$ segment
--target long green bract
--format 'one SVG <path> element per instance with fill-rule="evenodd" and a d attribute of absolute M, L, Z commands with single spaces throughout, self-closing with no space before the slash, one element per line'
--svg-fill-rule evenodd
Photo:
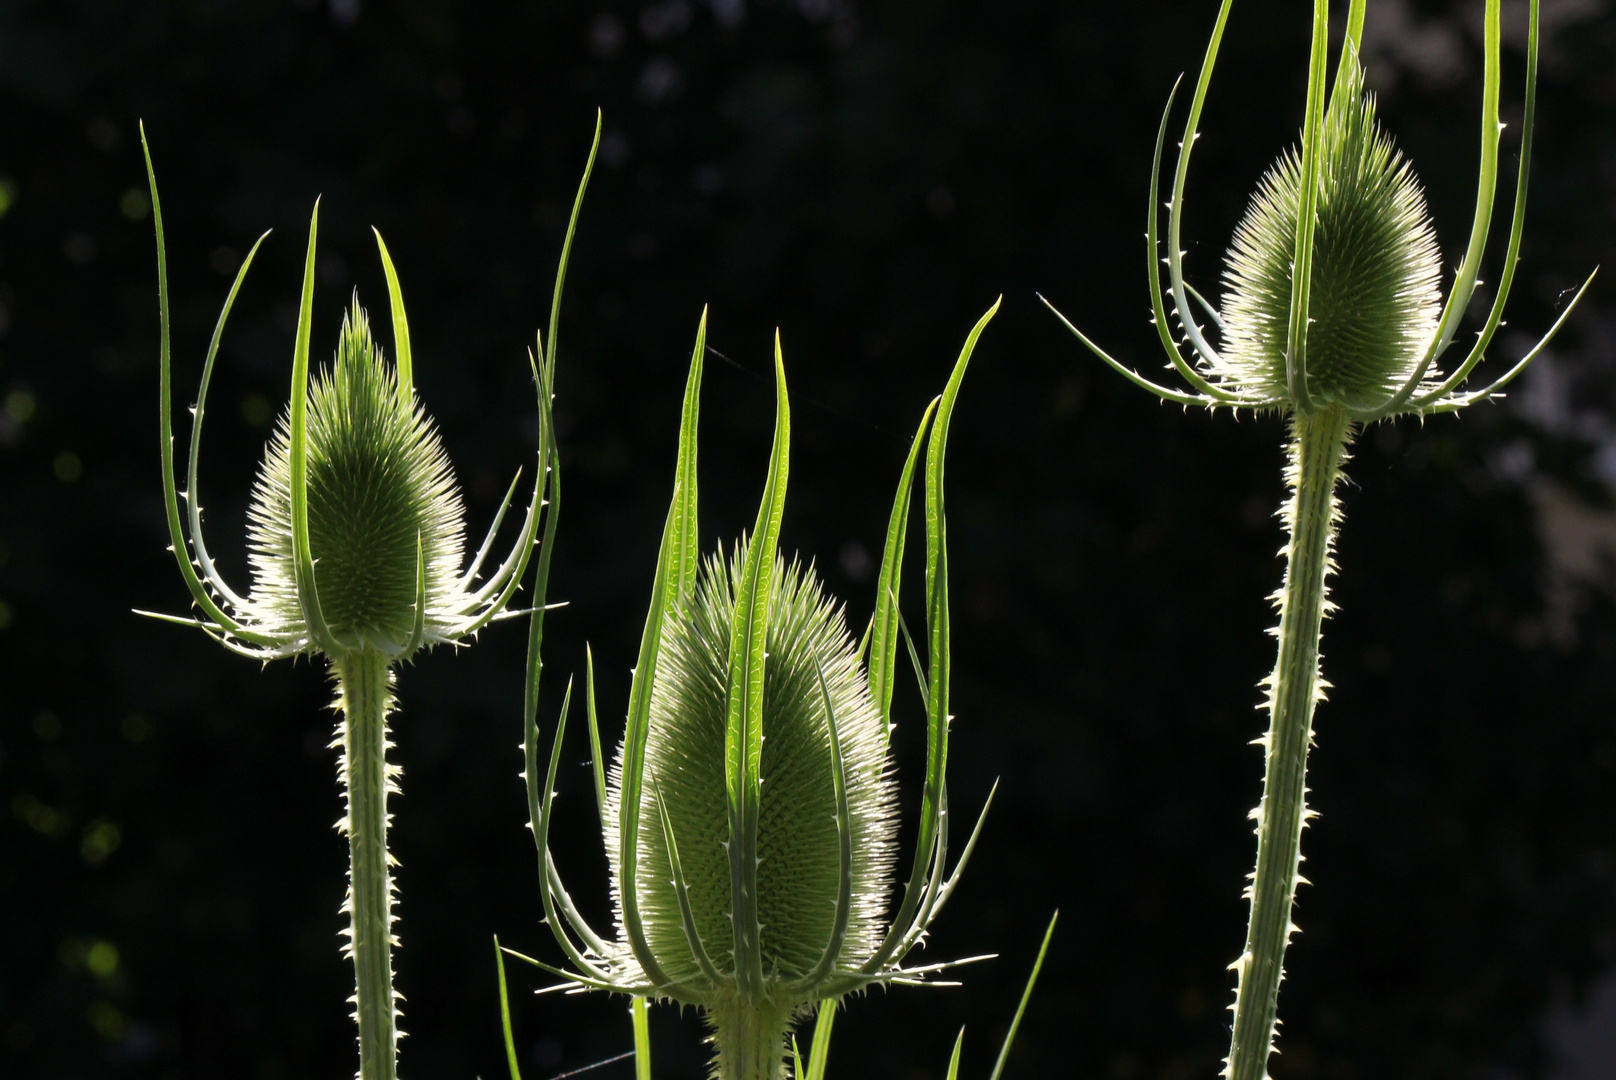
<path fill-rule="evenodd" d="M 1436 402 L 1459 386 L 1482 359 L 1501 321 L 1517 268 L 1526 214 L 1535 111 L 1539 42 L 1539 0 L 1530 0 L 1526 83 L 1519 162 L 1509 240 L 1496 295 L 1483 329 L 1467 357 L 1440 386 L 1411 400 L 1413 407 L 1418 409 Z"/>
<path fill-rule="evenodd" d="M 408 405 L 413 396 L 413 362 L 407 315 L 397 274 L 389 252 L 379 230 L 373 228 L 388 290 L 394 342 L 395 364 L 399 397 L 402 404 Z"/>
<path fill-rule="evenodd" d="M 160 448 L 163 477 L 165 509 L 169 531 L 171 548 L 188 589 L 197 605 L 219 626 L 255 644 L 271 644 L 270 638 L 247 631 L 216 604 L 196 574 L 181 522 L 173 459 L 171 366 L 171 337 L 166 265 L 166 251 L 161 204 L 149 147 L 142 122 L 140 131 L 151 196 L 156 237 L 160 327 Z"/>
<path fill-rule="evenodd" d="M 542 664 L 543 623 L 546 606 L 548 581 L 561 499 L 561 478 L 552 411 L 556 354 L 553 347 L 534 370 L 535 391 L 541 418 L 539 463 L 533 507 L 545 502 L 547 506 L 533 583 L 533 612 L 530 620 L 524 690 L 524 724 L 531 737 L 525 740 L 530 792 L 530 810 L 536 805 L 531 788 L 537 760 L 537 715 Z M 597 116 L 595 138 L 573 210 L 557 271 L 552 304 L 552 343 L 554 339 L 554 323 L 559 314 L 559 295 L 563 285 L 571 239 L 581 212 L 582 196 L 588 181 L 598 143 L 600 123 Z M 533 537 L 524 530 L 530 548 Z"/>
<path fill-rule="evenodd" d="M 913 440 L 900 477 L 883 546 L 883 556 L 878 575 L 875 610 L 872 622 L 868 668 L 869 685 L 884 726 L 890 729 L 891 702 L 894 688 L 900 617 L 899 595 L 909 512 L 913 496 L 913 478 L 927 431 L 941 398 L 934 398 L 925 410 Z"/>
<path fill-rule="evenodd" d="M 1179 150 L 1169 218 L 1168 255 L 1167 260 L 1180 322 L 1195 349 L 1208 360 L 1215 360 L 1217 355 L 1200 331 L 1187 300 L 1182 268 L 1181 228 L 1184 193 L 1192 151 L 1198 135 L 1198 125 L 1233 0 L 1224 0 L 1203 62 Z M 1171 338 L 1161 307 L 1159 275 L 1154 262 L 1156 248 L 1152 238 L 1151 280 L 1159 333 L 1166 335 L 1165 342 L 1171 360 L 1182 376 L 1196 388 L 1218 399 L 1228 399 L 1231 395 L 1209 383 L 1185 362 Z M 1151 235 L 1153 239 L 1157 211 L 1154 193 L 1151 199 Z M 1159 164 L 1152 172 L 1152 188 L 1159 172 Z M 1158 161 L 1161 143 L 1158 136 Z"/>
<path fill-rule="evenodd" d="M 569 219 L 568 227 L 564 237 L 552 297 L 545 354 L 547 375 L 545 388 L 553 393 L 554 358 L 557 354 L 561 299 L 572 245 L 586 190 L 599 149 L 604 114 L 598 108 L 591 146 Z"/>
<path fill-rule="evenodd" d="M 1182 78 L 1171 89 L 1159 124 L 1148 191 L 1147 239 L 1147 276 L 1152 304 L 1152 321 L 1164 350 L 1173 365 L 1195 387 L 1208 395 L 1225 396 L 1225 392 L 1208 382 L 1185 361 L 1173 336 L 1165 307 L 1158 263 L 1160 247 L 1158 236 L 1159 222 L 1159 182 L 1165 137 L 1173 103 Z M 1099 350 L 1075 327 L 1067 323 L 1068 328 L 1093 351 L 1132 380 L 1157 393 L 1163 390 L 1134 373 Z M 1215 54 L 1229 6 L 1226 2 L 1208 54 L 1209 61 Z M 1181 204 L 1181 185 L 1175 186 L 1170 229 L 1177 228 L 1177 212 Z M 1188 144 L 1180 149 L 1179 166 L 1187 171 L 1186 147 L 1193 144 L 1194 133 L 1191 129 Z M 1210 65 L 1203 68 L 1202 85 L 1210 78 Z M 1192 109 L 1191 125 L 1198 121 L 1198 112 Z"/>
<path fill-rule="evenodd" d="M 292 559 L 297 595 L 310 636 L 319 649 L 329 655 L 336 655 L 342 651 L 326 626 L 319 601 L 310 544 L 307 473 L 308 469 L 307 423 L 309 358 L 319 205 L 316 199 L 311 218 L 295 342 L 290 404 L 289 441 Z"/>
<path fill-rule="evenodd" d="M 664 617 L 670 617 L 681 600 L 694 586 L 698 571 L 700 555 L 697 460 L 698 440 L 693 436 L 699 427 L 700 389 L 703 372 L 708 311 L 704 306 L 698 326 L 686 386 L 680 431 L 690 430 L 693 438 L 680 440 L 675 497 L 682 505 L 671 560 L 676 572 L 673 588 L 665 599 Z"/>
<path fill-rule="evenodd" d="M 832 775 L 835 798 L 838 841 L 838 890 L 833 926 L 819 962 L 802 983 L 807 987 L 818 987 L 832 970 L 841 953 L 847 934 L 852 902 L 852 854 L 853 834 L 847 788 L 847 772 L 830 691 L 824 677 L 823 667 L 815 657 L 816 675 L 826 715 L 832 762 Z"/>
<path fill-rule="evenodd" d="M 636 961 L 655 984 L 662 985 L 671 981 L 652 955 L 639 912 L 638 877 L 639 818 L 652 689 L 665 621 L 682 590 L 688 587 L 686 540 L 696 532 L 697 490 L 695 485 L 696 443 L 699 414 L 701 354 L 698 350 L 686 387 L 674 481 L 674 493 L 664 528 L 653 585 L 651 601 L 631 684 L 624 739 L 622 774 L 618 822 L 620 903 L 625 934 Z M 704 339 L 705 311 L 698 333 Z"/>
<path fill-rule="evenodd" d="M 998 311 L 1002 300 L 997 300 L 971 329 L 937 406 L 927 449 L 925 520 L 927 548 L 926 585 L 929 636 L 932 649 L 928 668 L 926 777 L 914 861 L 898 911 L 880 947 L 860 970 L 870 976 L 882 970 L 906 937 L 922 899 L 932 867 L 942 807 L 948 731 L 948 612 L 946 570 L 946 529 L 943 494 L 944 464 L 950 422 L 958 391 L 981 333 Z"/>
<path fill-rule="evenodd" d="M 773 445 L 764 492 L 749 543 L 747 560 L 738 583 L 730 638 L 725 746 L 725 768 L 730 835 L 729 844 L 736 979 L 743 995 L 761 990 L 764 978 L 757 901 L 758 826 L 761 815 L 761 776 L 765 653 L 769 606 L 772 599 L 774 567 L 789 474 L 790 408 L 778 332 L 775 341 L 776 415 Z"/>
<path fill-rule="evenodd" d="M 242 598 L 233 592 L 218 574 L 206 547 L 202 528 L 199 489 L 199 466 L 201 439 L 207 398 L 218 350 L 230 311 L 257 252 L 270 233 L 267 229 L 254 243 L 244 258 L 228 294 L 209 344 L 193 416 L 188 458 L 186 497 L 191 542 L 203 575 L 233 607 L 240 609 L 243 605 Z"/>
<path fill-rule="evenodd" d="M 491 589 L 500 588 L 500 596 L 484 615 L 460 628 L 463 634 L 477 633 L 504 609 L 517 590 L 533 550 L 546 480 L 546 466 L 553 471 L 556 467 L 553 427 L 553 418 L 549 416 L 550 400 L 553 396 L 560 302 L 574 237 L 601 138 L 601 118 L 598 112 L 591 147 L 575 198 L 558 262 L 551 303 L 548 347 L 541 354 L 535 376 L 547 437 L 549 450 L 547 458 L 542 448 L 538 475 L 522 538 L 513 554 L 478 594 L 479 601 Z M 555 515 L 553 507 L 545 527 L 544 551 L 548 553 Z M 542 573 L 548 582 L 548 554 L 541 553 Z M 552 502 L 559 499 L 559 479 L 552 480 Z M 542 595 L 536 591 L 535 595 L 541 621 L 543 602 Z M 537 683 L 532 689 L 536 701 Z"/>
<path fill-rule="evenodd" d="M 1288 389 L 1297 411 L 1311 412 L 1312 403 L 1309 391 L 1306 356 L 1314 241 L 1317 219 L 1321 149 L 1323 137 L 1327 46 L 1328 0 L 1314 0 L 1313 34 L 1300 165 L 1299 203 L 1292 261 L 1292 281 L 1286 355 L 1286 372 Z"/>
<path fill-rule="evenodd" d="M 541 798 L 534 824 L 535 841 L 545 858 L 546 880 L 541 883 L 541 894 L 547 922 L 569 960 L 582 972 L 595 979 L 605 979 L 606 973 L 589 961 L 566 934 L 557 918 L 558 905 L 570 925 L 584 938 L 588 947 L 597 953 L 603 953 L 607 946 L 587 925 L 577 913 L 548 860 L 548 835 L 555 784 L 570 706 L 572 684 L 569 680 L 562 702 Z M 529 781 L 530 799 L 533 789 L 531 775 Z"/>
<path fill-rule="evenodd" d="M 1495 193 L 1498 168 L 1498 151 L 1502 127 L 1499 120 L 1501 29 L 1500 0 L 1487 0 L 1484 24 L 1484 72 L 1480 164 L 1477 199 L 1469 242 L 1439 322 L 1436 334 L 1422 362 L 1419 377 L 1447 349 L 1474 292 L 1489 231 Z M 1418 379 L 1412 379 L 1391 408 L 1398 409 L 1418 385 Z"/>

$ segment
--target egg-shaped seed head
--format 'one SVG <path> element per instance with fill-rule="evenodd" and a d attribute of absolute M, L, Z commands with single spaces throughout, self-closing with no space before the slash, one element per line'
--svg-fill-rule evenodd
<path fill-rule="evenodd" d="M 1376 408 L 1397 392 L 1416 371 L 1436 327 L 1440 300 L 1440 253 L 1421 188 L 1409 165 L 1376 121 L 1373 96 L 1363 92 L 1361 66 L 1347 62 L 1333 92 L 1322 134 L 1305 360 L 1309 394 L 1314 403 L 1361 411 Z M 1233 239 L 1226 264 L 1222 353 L 1211 369 L 1226 382 L 1280 405 L 1290 401 L 1286 365 L 1301 174 L 1299 156 L 1289 151 L 1265 174 Z"/>
<path fill-rule="evenodd" d="M 881 943 L 896 851 L 896 788 L 888 763 L 885 733 L 840 607 L 827 597 L 811 568 L 777 559 L 767 625 L 757 882 L 765 992 L 786 1008 L 818 999 L 809 989 L 795 1002 L 777 1000 L 781 984 L 814 971 L 832 938 L 840 885 L 838 816 L 827 692 L 844 765 L 852 842 L 851 902 L 846 937 L 828 976 L 860 965 Z M 667 808 L 699 937 L 714 964 L 726 979 L 734 977 L 731 870 L 725 772 L 726 689 L 732 619 L 748 542 L 741 540 L 727 559 L 720 554 L 705 561 L 696 587 L 666 626 L 653 684 L 640 818 L 638 892 L 647 939 L 661 967 L 676 981 L 701 975 L 683 927 L 657 799 Z M 613 855 L 614 893 L 618 879 L 614 812 L 608 830 L 608 849 Z M 609 805 L 621 805 L 621 753 Z"/>
<path fill-rule="evenodd" d="M 368 318 L 356 299 L 344 319 L 333 366 L 312 379 L 307 402 L 307 483 L 309 541 L 320 608 L 334 641 L 353 650 L 370 647 L 396 657 L 409 646 L 417 617 L 418 553 L 424 569 L 427 622 L 454 598 L 464 545 L 462 504 L 439 435 L 408 387 L 401 393 L 396 373 L 372 338 Z M 254 583 L 252 601 L 262 618 L 293 627 L 304 620 L 294 573 L 289 422 L 284 413 L 267 447 L 250 506 L 250 558 Z"/>

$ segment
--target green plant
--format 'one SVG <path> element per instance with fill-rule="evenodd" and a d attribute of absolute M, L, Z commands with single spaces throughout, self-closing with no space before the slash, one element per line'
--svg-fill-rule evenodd
<path fill-rule="evenodd" d="M 337 685 L 341 782 L 348 801 L 341 827 L 350 844 L 347 947 L 355 972 L 361 1080 L 391 1080 L 396 1074 L 397 1008 L 391 970 L 395 892 L 387 843 L 387 796 L 396 790 L 397 767 L 387 762 L 387 718 L 394 706 L 394 667 L 423 648 L 466 640 L 497 619 L 522 613 L 507 610 L 532 555 L 543 510 L 547 462 L 555 456 L 549 405 L 555 369 L 559 307 L 570 247 L 595 154 L 592 147 L 559 260 L 547 334 L 531 361 L 542 422 L 538 468 L 521 535 L 505 560 L 485 578 L 481 572 L 521 476 L 511 486 L 482 546 L 462 572 L 464 512 L 441 441 L 414 393 L 409 329 L 397 275 L 379 232 L 377 243 L 389 290 L 396 360 L 387 366 L 357 300 L 345 317 L 333 366 L 311 383 L 309 358 L 318 211 L 311 218 L 294 352 L 290 403 L 269 443 L 253 492 L 248 540 L 254 586 L 247 595 L 236 594 L 220 575 L 203 540 L 197 476 L 207 392 L 226 319 L 265 233 L 250 249 L 227 296 L 206 356 L 191 434 L 185 499 L 189 520 L 182 526 L 173 462 L 168 295 L 162 214 L 149 148 L 145 151 L 157 241 L 161 334 L 160 368 L 161 446 L 165 504 L 173 552 L 200 615 L 153 617 L 201 629 L 233 652 L 262 661 L 311 653 L 326 657 Z"/>
<path fill-rule="evenodd" d="M 1234 1080 L 1258 1080 L 1266 1075 L 1298 874 L 1301 832 L 1313 812 L 1306 807 L 1305 769 L 1315 706 L 1322 696 L 1319 647 L 1334 536 L 1341 516 L 1333 493 L 1353 432 L 1362 425 L 1402 415 L 1448 413 L 1497 394 L 1544 348 L 1588 287 L 1590 277 L 1541 341 L 1491 386 L 1461 391 L 1498 329 L 1516 268 L 1524 222 L 1535 97 L 1539 24 L 1538 0 L 1531 0 L 1522 145 L 1510 237 L 1494 300 L 1474 347 L 1446 377 L 1437 369 L 1474 294 L 1492 216 L 1499 155 L 1500 0 L 1486 0 L 1480 180 L 1469 244 L 1445 303 L 1440 300 L 1440 254 L 1418 182 L 1375 119 L 1373 98 L 1365 94 L 1358 50 L 1365 14 L 1365 0 L 1352 0 L 1337 74 L 1326 105 L 1327 0 L 1314 0 L 1312 46 L 1301 148 L 1283 155 L 1261 182 L 1230 246 L 1221 313 L 1184 282 L 1181 243 L 1183 192 L 1201 111 L 1233 0 L 1223 1 L 1193 97 L 1171 193 L 1166 258 L 1176 317 L 1196 362 L 1185 360 L 1165 313 L 1158 263 L 1158 179 L 1172 97 L 1158 132 L 1150 189 L 1147 240 L 1154 325 L 1172 365 L 1194 390 L 1187 393 L 1154 384 L 1111 357 L 1055 312 L 1086 347 L 1132 382 L 1175 404 L 1280 412 L 1290 421 L 1287 569 L 1279 595 L 1278 660 L 1269 680 L 1264 793 L 1256 812 L 1258 855 L 1248 894 L 1252 908 L 1245 948 L 1233 967 L 1238 979 L 1230 1053 L 1224 1074 Z M 1193 299 L 1221 334 L 1221 350 L 1212 345 L 1190 306 Z"/>
<path fill-rule="evenodd" d="M 546 769 L 539 756 L 537 708 L 549 542 L 543 543 L 537 566 L 525 716 L 526 778 L 547 922 L 572 969 L 522 957 L 568 981 L 562 984 L 698 1006 L 711 1026 L 715 1076 L 727 1080 L 775 1080 L 783 1075 L 788 1033 L 797 1021 L 818 1010 L 813 1067 L 821 1075 L 836 1002 L 870 984 L 917 983 L 953 964 L 902 965 L 951 895 L 981 831 L 980 818 L 952 872 L 948 872 L 949 611 L 943 469 L 951 413 L 977 339 L 998 308 L 997 303 L 972 328 L 943 394 L 927 408 L 903 469 L 886 536 L 873 620 L 860 645 L 808 566 L 782 560 L 777 549 L 789 468 L 790 410 L 778 337 L 775 343 L 776 425 L 768 475 L 755 527 L 729 550 L 698 561 L 696 440 L 705 338 L 703 315 L 686 386 L 673 493 L 631 690 L 625 733 L 610 771 L 602 755 L 590 658 L 586 685 L 595 792 L 612 872 L 617 934 L 610 940 L 595 932 L 574 906 L 549 855 L 553 793 L 572 690 L 569 682 Z M 927 709 L 927 766 L 916 855 L 893 918 L 886 918 L 897 854 L 895 785 L 887 750 L 900 635 L 909 636 L 899 612 L 899 587 L 913 480 L 923 442 L 925 449 L 927 663 L 906 643 Z M 560 488 L 553 480 L 549 536 Z M 636 1031 L 643 1031 L 643 1007 L 636 1003 Z"/>

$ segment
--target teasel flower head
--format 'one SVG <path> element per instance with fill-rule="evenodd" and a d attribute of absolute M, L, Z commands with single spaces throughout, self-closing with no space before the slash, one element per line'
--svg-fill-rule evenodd
<path fill-rule="evenodd" d="M 165 506 L 173 551 L 199 613 L 190 618 L 156 615 L 160 619 L 198 627 L 234 652 L 265 661 L 308 653 L 326 656 L 337 689 L 339 773 L 347 808 L 337 827 L 349 840 L 350 868 L 344 953 L 353 961 L 360 1080 L 396 1080 L 399 1011 L 392 970 L 396 892 L 387 840 L 389 796 L 398 792 L 399 767 L 388 761 L 396 666 L 430 645 L 461 643 L 507 611 L 535 547 L 555 440 L 551 412 L 560 298 L 572 239 L 600 135 L 599 116 L 559 261 L 547 336 L 529 356 L 540 420 L 540 446 L 532 493 L 521 534 L 506 559 L 487 577 L 481 571 L 519 482 L 513 482 L 480 549 L 462 570 L 464 510 L 440 439 L 414 394 L 408 321 L 395 268 L 378 232 L 377 243 L 389 291 L 395 359 L 387 364 L 356 297 L 342 325 L 333 365 L 311 381 L 310 345 L 319 201 L 311 219 L 293 358 L 290 402 L 270 441 L 250 502 L 248 543 L 253 582 L 247 595 L 237 594 L 220 576 L 203 538 L 197 475 L 207 392 L 227 317 L 264 236 L 252 246 L 231 288 L 207 352 L 191 431 L 183 523 L 173 463 L 170 336 L 162 211 L 148 149 L 146 157 L 157 243 L 161 334 L 160 358 L 161 452 Z"/>
<path fill-rule="evenodd" d="M 1307 805 L 1306 768 L 1316 707 L 1325 695 L 1319 653 L 1341 508 L 1334 494 L 1353 436 L 1363 424 L 1400 415 L 1452 412 L 1497 394 L 1544 348 L 1591 283 L 1591 275 L 1544 338 L 1493 384 L 1477 390 L 1462 389 L 1499 327 L 1516 269 L 1524 223 L 1536 86 L 1540 2 L 1530 0 L 1526 84 L 1521 150 L 1510 235 L 1495 298 L 1468 356 L 1445 372 L 1440 368 L 1476 290 L 1491 221 L 1498 170 L 1501 0 L 1486 0 L 1480 178 L 1469 243 L 1445 300 L 1440 296 L 1441 266 L 1437 243 L 1418 183 L 1376 121 L 1358 57 L 1366 0 L 1351 0 L 1337 74 L 1326 102 L 1329 0 L 1314 0 L 1312 44 L 1300 149 L 1284 154 L 1259 184 L 1229 252 L 1221 311 L 1185 282 L 1181 228 L 1185 186 L 1199 119 L 1233 0 L 1223 1 L 1192 100 L 1173 179 L 1165 259 L 1180 340 L 1167 316 L 1158 257 L 1158 183 L 1172 97 L 1157 133 L 1146 233 L 1153 320 L 1170 364 L 1192 389 L 1185 391 L 1156 384 L 1111 357 L 1055 312 L 1091 351 L 1134 383 L 1176 404 L 1281 412 L 1290 429 L 1284 582 L 1274 596 L 1279 616 L 1276 666 L 1265 681 L 1269 729 L 1259 742 L 1265 757 L 1263 798 L 1253 813 L 1259 854 L 1245 896 L 1251 905 L 1245 947 L 1231 967 L 1236 976 L 1230 1048 L 1223 1074 L 1229 1080 L 1265 1080 L 1278 1029 L 1277 1008 L 1300 873 L 1302 831 L 1316 814 Z M 1197 305 L 1213 329 L 1200 325 Z"/>
<path fill-rule="evenodd" d="M 554 790 L 571 690 L 569 685 L 546 770 L 539 757 L 536 711 L 543 606 L 534 609 L 525 743 L 530 806 L 539 851 L 546 919 L 571 968 L 531 960 L 568 980 L 562 985 L 698 1006 L 712 1027 L 713 1075 L 726 1080 L 779 1080 L 793 1023 L 825 1003 L 821 1024 L 840 998 L 875 984 L 928 982 L 951 963 L 904 966 L 951 895 L 979 834 L 981 818 L 951 870 L 946 765 L 949 722 L 949 616 L 943 462 L 952 408 L 976 342 L 998 303 L 973 328 L 943 394 L 927 408 L 902 472 L 888 528 L 872 621 L 861 645 L 849 634 L 842 610 L 825 593 L 812 567 L 782 558 L 778 545 L 789 468 L 790 408 L 778 338 L 775 343 L 776 423 L 768 476 L 755 527 L 729 549 L 698 559 L 696 437 L 705 335 L 704 314 L 687 383 L 675 480 L 622 740 L 610 769 L 603 766 L 590 659 L 588 711 L 596 790 L 612 876 L 616 931 L 609 939 L 595 932 L 574 906 L 547 851 Z M 888 745 L 900 639 L 919 680 L 927 714 L 927 763 L 916 857 L 901 885 L 893 881 L 898 855 L 897 787 Z M 899 586 L 913 479 L 926 446 L 926 663 L 899 614 Z M 548 558 L 541 554 L 536 595 L 541 606 Z"/>
<path fill-rule="evenodd" d="M 1525 216 L 1536 92 L 1539 0 L 1531 0 L 1527 74 L 1519 168 L 1509 240 L 1493 304 L 1467 355 L 1446 373 L 1440 368 L 1475 293 L 1492 218 L 1499 166 L 1500 0 L 1487 0 L 1479 185 L 1469 242 L 1445 300 L 1441 294 L 1441 254 L 1418 179 L 1376 119 L 1374 97 L 1366 92 L 1359 54 L 1366 0 L 1353 0 L 1336 77 L 1326 102 L 1325 0 L 1315 0 L 1315 29 L 1301 145 L 1285 152 L 1260 181 L 1228 252 L 1221 306 L 1210 303 L 1184 279 L 1182 221 L 1186 182 L 1202 109 L 1233 0 L 1224 0 L 1193 96 L 1172 183 L 1165 256 L 1159 238 L 1159 174 L 1174 93 L 1158 130 L 1146 223 L 1152 320 L 1169 363 L 1190 386 L 1189 392 L 1158 385 L 1113 358 L 1056 311 L 1056 315 L 1095 355 L 1136 384 L 1174 403 L 1309 414 L 1334 409 L 1356 424 L 1408 413 L 1424 415 L 1454 411 L 1501 392 L 1548 344 L 1592 282 L 1592 273 L 1540 341 L 1487 388 L 1463 390 L 1499 328 L 1518 262 Z M 1173 306 L 1170 321 L 1160 277 L 1165 264 Z"/>
<path fill-rule="evenodd" d="M 504 560 L 487 575 L 483 569 L 521 478 L 514 480 L 482 545 L 467 566 L 464 562 L 464 509 L 443 444 L 414 390 L 409 325 L 397 274 L 380 232 L 375 236 L 389 291 L 394 357 L 388 364 L 356 295 L 344 319 L 332 366 L 311 378 L 310 345 L 319 203 L 311 216 L 293 358 L 290 400 L 271 437 L 251 498 L 248 539 L 253 586 L 244 596 L 225 583 L 204 540 L 198 482 L 200 448 L 210 380 L 229 313 L 267 231 L 248 251 L 226 300 L 208 349 L 193 418 L 185 489 L 176 490 L 171 422 L 169 319 L 161 208 L 151 179 L 158 242 L 161 313 L 161 429 L 165 500 L 173 550 L 198 611 L 193 617 L 154 616 L 202 629 L 234 652 L 265 660 L 316 652 L 334 659 L 370 649 L 392 660 L 406 659 L 421 648 L 464 641 L 496 619 L 524 613 L 507 611 L 535 546 L 544 499 L 545 453 L 541 448 L 522 532 Z M 549 438 L 547 389 L 553 376 L 555 305 L 548 351 L 541 339 L 538 359 L 530 355 L 546 442 Z M 565 250 L 555 292 L 557 305 L 566 261 Z"/>
<path fill-rule="evenodd" d="M 463 508 L 437 434 L 412 394 L 400 393 L 396 371 L 386 364 L 371 336 L 367 317 L 356 301 L 344 319 L 334 366 L 314 379 L 308 396 L 307 495 L 310 552 L 321 587 L 315 595 L 330 639 L 347 650 L 369 646 L 394 657 L 453 633 L 454 611 L 463 591 L 458 582 L 463 553 Z M 249 509 L 253 607 L 261 625 L 299 626 L 304 617 L 292 511 L 289 427 L 284 416 L 269 444 Z M 415 623 L 418 608 L 423 614 L 418 638 Z"/>

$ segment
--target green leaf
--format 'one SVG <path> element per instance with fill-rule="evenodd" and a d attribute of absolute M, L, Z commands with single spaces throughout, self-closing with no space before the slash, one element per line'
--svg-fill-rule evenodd
<path fill-rule="evenodd" d="M 946 1075 L 947 1080 L 957 1080 L 960 1062 L 963 1039 L 965 1029 L 963 1025 L 957 1034 Z"/>
<path fill-rule="evenodd" d="M 1489 229 L 1496 189 L 1499 144 L 1502 127 L 1499 120 L 1501 28 L 1500 0 L 1486 0 L 1484 24 L 1484 80 L 1480 138 L 1481 162 L 1476 203 L 1469 242 L 1444 309 L 1433 344 L 1427 355 L 1427 364 L 1439 357 L 1448 346 L 1468 306 L 1476 286 Z"/>
<path fill-rule="evenodd" d="M 837 1011 L 837 1004 L 835 1000 L 827 999 L 820 1002 L 817 1009 L 817 1017 L 814 1035 L 812 1042 L 807 1074 L 805 1080 L 824 1080 L 828 1062 L 828 1052 Z"/>
<path fill-rule="evenodd" d="M 999 1080 L 1042 967 L 1058 919 L 1059 913 L 1058 908 L 1049 922 L 1032 970 L 1002 1046 L 994 1068 L 990 1076 L 990 1080 Z"/>
<path fill-rule="evenodd" d="M 1345 66 L 1350 60 L 1356 64 L 1361 45 L 1367 0 L 1350 0 L 1348 15 L 1341 56 L 1341 70 L 1345 71 Z"/>
<path fill-rule="evenodd" d="M 507 1058 L 510 1080 L 521 1080 L 517 1052 L 515 1047 L 510 1013 L 506 975 L 503 963 L 503 954 L 496 934 L 494 944 L 498 976 L 498 981 L 503 1037 Z"/>

